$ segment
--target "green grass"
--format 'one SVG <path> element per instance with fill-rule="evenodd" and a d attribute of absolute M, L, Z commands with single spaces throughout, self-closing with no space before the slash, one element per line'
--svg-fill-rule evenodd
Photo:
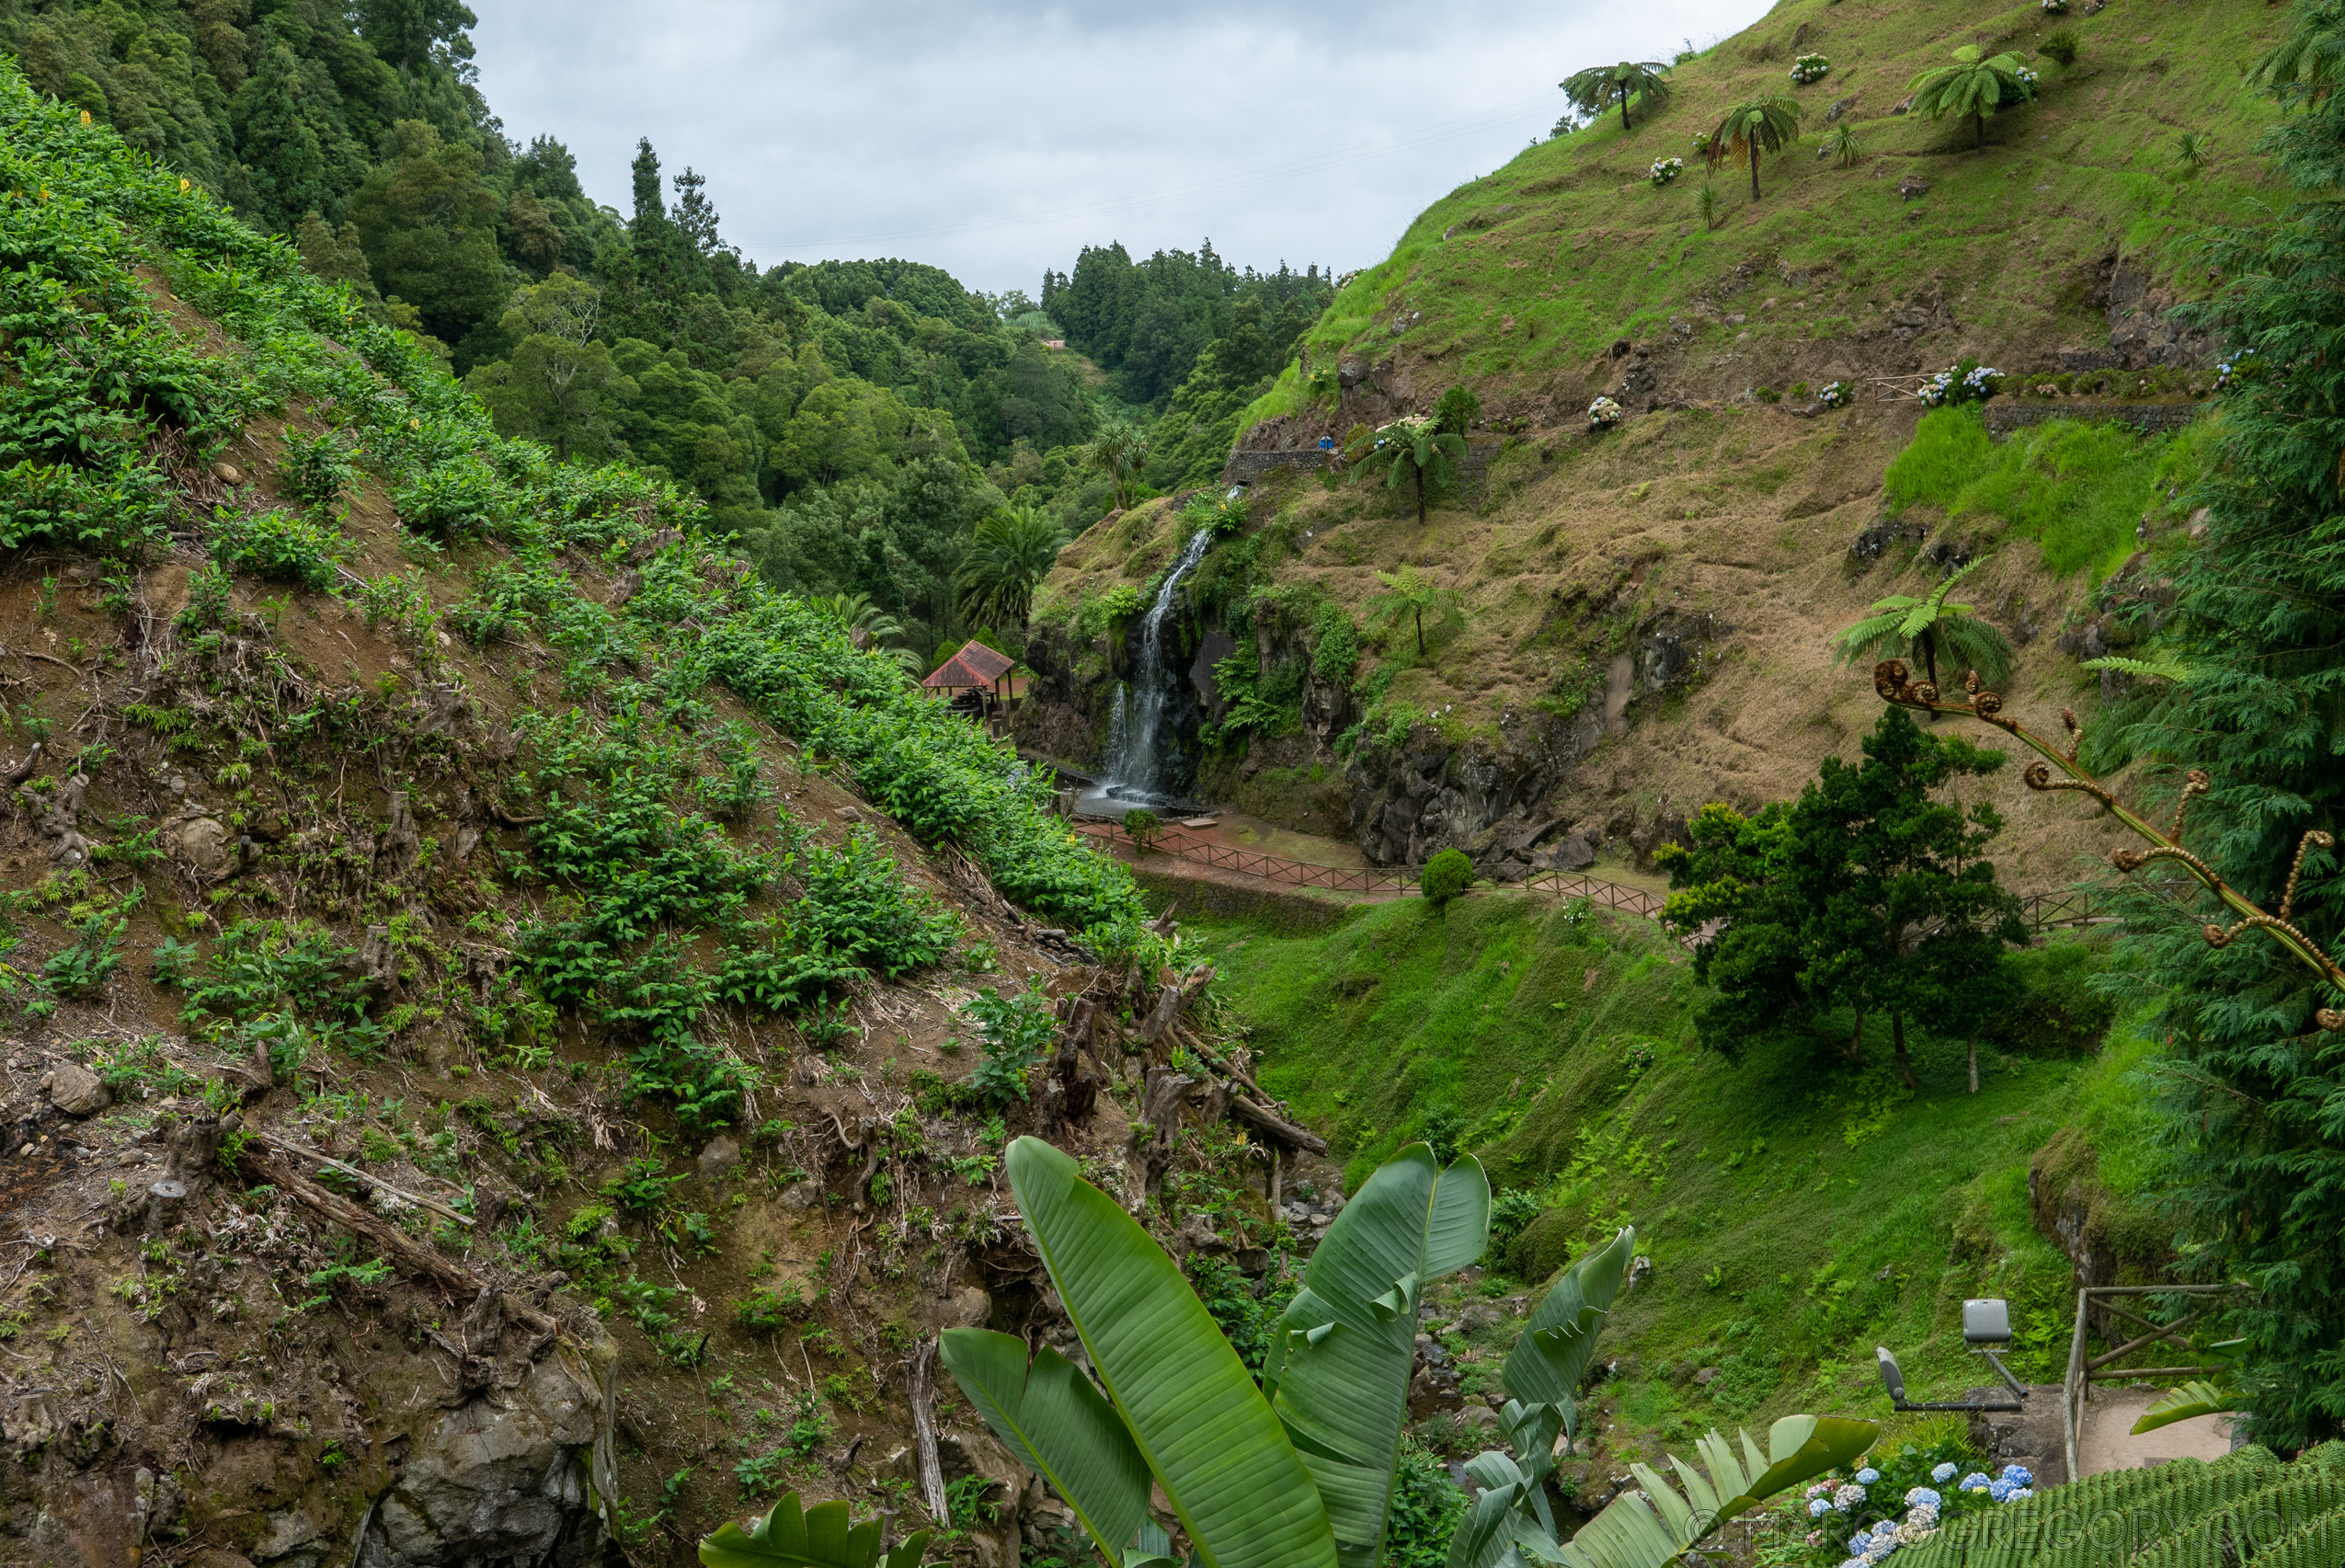
<path fill-rule="evenodd" d="M 1356 277 L 1306 338 L 1313 366 L 1403 347 L 1455 381 L 1526 380 L 1577 371 L 1616 338 L 1657 338 L 1676 316 L 1692 325 L 1696 351 L 1726 347 L 1756 361 L 1882 326 L 1887 310 L 1939 284 L 1968 347 L 2017 362 L 2046 360 L 2053 347 L 2105 339 L 2109 326 L 2089 301 L 2093 269 L 2113 244 L 2189 292 L 2204 285 L 2187 248 L 2212 223 L 2264 221 L 2272 193 L 2254 145 L 2273 108 L 2240 86 L 2242 72 L 2287 22 L 2282 7 L 2111 7 L 2100 15 L 2047 17 L 2034 3 L 1988 9 L 1948 0 L 1891 7 L 1788 0 L 1751 28 L 1675 71 L 1671 100 L 1624 133 L 1617 117 L 1538 146 L 1429 205 L 1382 262 Z M 1787 91 L 1790 55 L 1813 49 L 1832 59 L 1830 75 L 1793 93 L 1805 112 L 1800 144 L 1762 165 L 1763 200 L 1751 201 L 1746 170 L 1718 170 L 1725 218 L 1714 231 L 1695 220 L 1692 194 L 1703 171 L 1658 190 L 1644 177 L 1653 158 L 1695 155 L 1691 143 L 1734 100 Z M 2080 35 L 2082 54 L 2068 69 L 2042 59 L 2040 100 L 1995 116 L 1985 153 L 1969 151 L 1970 128 L 1892 115 L 1908 80 L 1967 41 L 2030 52 L 2042 35 L 2064 25 Z M 1815 156 L 1827 106 L 1841 99 L 1868 155 L 1850 170 Z M 2176 127 L 2204 132 L 2214 156 L 2195 177 L 2176 178 L 2170 154 Z M 1300 407 L 1306 389 L 1283 378 L 1248 419 Z M 1898 193 L 1908 176 L 1929 182 L 1927 194 L 1909 202 Z"/>
<path fill-rule="evenodd" d="M 1959 1345 L 1960 1302 L 1983 1293 L 2011 1299 L 2022 1335 L 2017 1366 L 2038 1379 L 2059 1376 L 2073 1305 L 2068 1262 L 2033 1226 L 2027 1183 L 2030 1158 L 2076 1119 L 2121 1174 L 2137 1178 L 2143 1162 L 2131 1040 L 2106 1057 L 2007 1056 L 1982 1047 L 1983 1093 L 1964 1093 L 1965 1044 L 1916 1032 L 1917 1094 L 1908 1094 L 1887 1069 L 1887 1040 L 1868 1038 L 1874 1065 L 1857 1072 L 1798 1041 L 1754 1041 L 1732 1062 L 1695 1043 L 1687 1014 L 1699 991 L 1689 958 L 1643 921 L 1504 894 L 1459 899 L 1442 916 L 1415 899 L 1363 909 L 1320 936 L 1281 935 L 1233 923 L 1193 929 L 1222 973 L 1218 985 L 1251 1024 L 1263 1084 L 1329 1137 L 1353 1184 L 1412 1137 L 1452 1138 L 1481 1157 L 1498 1188 L 1537 1191 L 1547 1209 L 1507 1246 L 1505 1269 L 1536 1279 L 1621 1222 L 1635 1222 L 1653 1272 L 1615 1313 L 1607 1350 L 1636 1355 L 1642 1378 L 1620 1391 L 1635 1424 L 1675 1445 L 1713 1421 L 1758 1422 L 1797 1408 L 1886 1416 L 1870 1354 L 1876 1343 L 1896 1346 L 1915 1384 L 1942 1398 L 1980 1379 Z M 2095 962 L 2029 959 L 2042 984 L 2081 984 Z M 1727 1369 L 1710 1391 L 1683 1379 L 1697 1365 Z"/>
<path fill-rule="evenodd" d="M 2046 569 L 2063 575 L 2088 569 L 2095 582 L 2117 568 L 2140 545 L 2135 530 L 2142 520 L 2169 512 L 2168 492 L 2188 491 L 2198 476 L 2214 424 L 2202 418 L 2178 434 L 2145 436 L 2122 424 L 2057 419 L 2023 429 L 2000 443 L 1990 441 L 1976 405 L 1935 409 L 1923 417 L 1913 440 L 1886 470 L 1884 492 L 1893 515 L 1918 503 L 1939 506 L 1950 520 L 1987 513 L 2004 519 L 2014 534 L 2039 543 Z"/>

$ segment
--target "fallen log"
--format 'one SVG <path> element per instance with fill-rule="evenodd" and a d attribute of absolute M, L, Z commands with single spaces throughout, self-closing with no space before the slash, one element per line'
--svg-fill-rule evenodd
<path fill-rule="evenodd" d="M 484 1289 L 496 1292 L 506 1318 L 549 1344 L 560 1332 L 557 1319 L 535 1310 L 361 1207 L 259 1153 L 257 1144 L 248 1143 L 237 1150 L 237 1169 L 253 1181 L 272 1185 L 312 1211 L 372 1243 L 384 1258 L 410 1274 L 423 1276 L 452 1293 L 475 1299 Z"/>
<path fill-rule="evenodd" d="M 1324 1157 L 1330 1148 L 1323 1139 L 1303 1127 L 1286 1120 L 1266 1106 L 1242 1095 L 1232 1095 L 1229 1104 L 1229 1115 L 1275 1142 Z"/>

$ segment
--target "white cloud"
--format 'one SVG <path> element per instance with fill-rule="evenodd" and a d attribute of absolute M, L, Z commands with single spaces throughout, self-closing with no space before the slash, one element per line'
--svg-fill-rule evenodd
<path fill-rule="evenodd" d="M 571 146 L 590 195 L 625 211 L 635 138 L 648 134 L 670 175 L 689 165 L 706 176 L 728 239 L 761 263 L 892 254 L 943 265 L 973 288 L 1036 290 L 1043 268 L 1070 268 L 1081 245 L 1120 239 L 1135 255 L 1210 240 L 1237 264 L 1356 267 L 1380 258 L 1413 214 L 1448 189 L 1502 163 L 1552 123 L 1563 106 L 1554 83 L 1579 65 L 1627 57 L 1664 59 L 1688 37 L 1702 44 L 1762 15 L 1765 0 L 1650 0 L 1635 7 L 1510 1 L 1473 7 L 1198 0 L 1141 7 L 1094 1 L 1029 6 L 795 0 L 679 0 L 650 7 L 592 0 L 491 0 L 475 30 L 483 89 L 512 136 L 551 133 Z"/>

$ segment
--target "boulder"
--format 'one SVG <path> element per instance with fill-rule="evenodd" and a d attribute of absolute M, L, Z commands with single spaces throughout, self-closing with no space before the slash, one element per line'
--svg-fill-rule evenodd
<path fill-rule="evenodd" d="M 603 1546 L 600 1524 L 588 1496 L 590 1457 L 601 1423 L 605 1399 L 601 1390 L 554 1356 L 538 1362 L 500 1403 L 479 1398 L 445 1413 L 406 1461 L 388 1493 L 377 1500 L 354 1557 L 355 1568 L 438 1568 L 440 1564 L 510 1564 L 517 1568 L 582 1568 Z"/>
<path fill-rule="evenodd" d="M 206 816 L 197 815 L 180 818 L 166 825 L 160 837 L 168 853 L 202 874 L 219 875 L 233 869 L 238 862 L 234 839 L 223 823 Z"/>
<path fill-rule="evenodd" d="M 1576 873 L 1593 865 L 1596 858 L 1595 846 L 1587 834 L 1574 832 L 1557 840 L 1547 853 L 1545 859 L 1548 868 L 1563 873 Z"/>
<path fill-rule="evenodd" d="M 110 1103 L 110 1094 L 102 1082 L 88 1070 L 75 1063 L 63 1062 L 44 1076 L 43 1083 L 51 1103 L 60 1110 L 75 1116 L 88 1116 L 106 1109 Z"/>
<path fill-rule="evenodd" d="M 935 1329 L 982 1327 L 989 1321 L 992 1306 L 991 1297 L 983 1288 L 974 1285 L 965 1285 L 942 1297 L 933 1299 L 928 1304 L 926 1314 Z"/>
<path fill-rule="evenodd" d="M 710 1140 L 698 1156 L 697 1165 L 701 1174 L 711 1181 L 716 1181 L 738 1164 L 741 1157 L 740 1146 L 731 1138 L 721 1135 Z"/>

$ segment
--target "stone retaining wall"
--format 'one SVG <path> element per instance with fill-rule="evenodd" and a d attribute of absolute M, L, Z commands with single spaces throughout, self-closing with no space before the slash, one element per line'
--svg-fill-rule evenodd
<path fill-rule="evenodd" d="M 1329 454 L 1315 448 L 1287 451 L 1256 451 L 1236 450 L 1230 454 L 1222 476 L 1224 483 L 1256 480 L 1273 473 L 1292 469 L 1316 470 L 1323 466 Z"/>
<path fill-rule="evenodd" d="M 2179 430 L 2195 419 L 2202 406 L 2197 403 L 2134 404 L 2067 400 L 1996 400 L 1985 409 L 1985 426 L 1992 438 L 2005 438 L 2019 429 L 2057 418 L 2126 423 L 2151 433 Z"/>
<path fill-rule="evenodd" d="M 1287 450 L 1261 450 L 1235 449 L 1230 453 L 1222 475 L 1223 484 L 1255 480 L 1277 472 L 1291 470 L 1317 470 L 1325 466 L 1333 453 L 1313 447 Z M 1469 437 L 1464 468 L 1469 474 L 1485 468 L 1503 448 L 1503 439 L 1488 437 Z"/>

